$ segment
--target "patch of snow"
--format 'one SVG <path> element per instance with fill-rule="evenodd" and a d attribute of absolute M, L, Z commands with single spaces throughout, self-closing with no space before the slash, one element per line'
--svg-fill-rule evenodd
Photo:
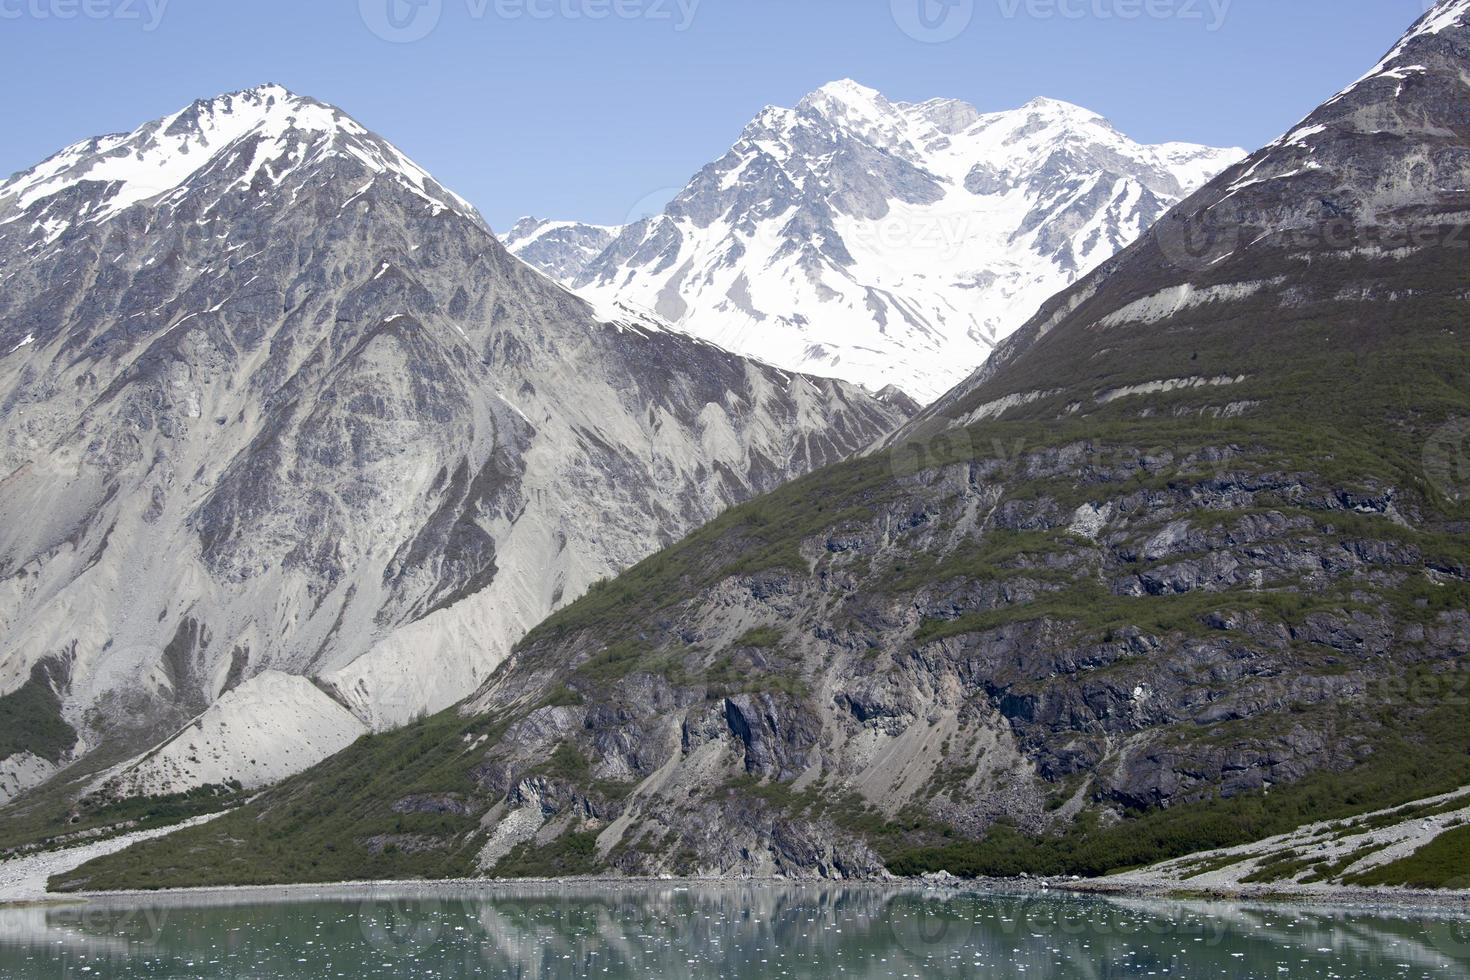
<path fill-rule="evenodd" d="M 1243 375 L 1236 377 L 1227 376 L 1212 378 L 1196 377 L 1162 380 L 1127 386 L 1101 392 L 1096 397 L 1097 404 L 1103 405 L 1123 398 L 1143 395 L 1164 393 L 1179 390 L 1226 386 L 1243 383 L 1247 378 Z"/>
<path fill-rule="evenodd" d="M 1055 391 L 1043 390 L 1011 394 L 981 405 L 972 411 L 958 426 L 967 426 L 980 421 L 999 418 L 1009 410 L 1032 403 L 1055 394 Z"/>
<path fill-rule="evenodd" d="M 1312 136 L 1327 131 L 1326 125 L 1312 125 L 1298 128 L 1287 135 L 1282 142 L 1288 145 L 1302 143 Z"/>
<path fill-rule="evenodd" d="M 1128 304 L 1099 321 L 1099 325 L 1109 328 L 1136 323 L 1148 324 L 1162 321 L 1183 311 L 1212 303 L 1237 301 L 1247 299 L 1285 283 L 1285 277 L 1276 277 L 1270 280 L 1224 284 L 1203 288 L 1186 283 L 1171 287 Z"/>

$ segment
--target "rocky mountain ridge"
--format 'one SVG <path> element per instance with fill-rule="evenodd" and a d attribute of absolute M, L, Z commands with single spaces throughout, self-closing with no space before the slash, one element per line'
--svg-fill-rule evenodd
<path fill-rule="evenodd" d="M 0 185 L 0 683 L 7 715 L 0 786 L 6 798 L 74 763 L 120 793 L 160 793 L 231 780 L 258 787 L 305 768 L 363 735 L 451 705 L 475 689 L 524 632 L 556 608 L 738 501 L 862 448 L 901 420 L 899 412 L 849 385 L 782 372 L 670 331 L 650 317 L 597 309 L 505 252 L 474 209 L 340 110 L 271 85 L 198 103 L 128 134 L 84 141 Z"/>

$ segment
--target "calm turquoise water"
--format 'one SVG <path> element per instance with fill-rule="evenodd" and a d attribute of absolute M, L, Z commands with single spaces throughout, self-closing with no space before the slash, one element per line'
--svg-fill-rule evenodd
<path fill-rule="evenodd" d="M 878 888 L 650 887 L 620 889 L 518 889 L 486 896 L 440 892 L 233 904 L 0 910 L 0 976 L 7 978 L 375 978 L 422 977 L 833 978 L 1055 978 L 1178 977 L 1273 978 L 1470 977 L 1470 931 L 1465 922 L 1422 916 L 1364 915 L 1305 909 L 895 892 Z"/>

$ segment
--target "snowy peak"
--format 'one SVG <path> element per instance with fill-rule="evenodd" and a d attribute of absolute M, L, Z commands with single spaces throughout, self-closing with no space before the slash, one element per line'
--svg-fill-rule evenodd
<path fill-rule="evenodd" d="M 803 103 L 825 100 L 840 102 L 847 104 L 871 106 L 888 105 L 887 99 L 875 89 L 863 85 L 849 78 L 844 78 L 827 83 L 807 96 Z"/>
<path fill-rule="evenodd" d="M 855 139 L 883 152 L 892 153 L 914 163 L 923 162 L 914 139 L 927 127 L 938 128 L 934 122 L 926 123 L 914 107 L 891 102 L 875 90 L 846 79 L 827 84 L 798 102 L 795 114 L 800 120 L 840 139 Z M 956 101 L 950 109 L 963 117 L 967 108 L 972 115 L 974 109 Z"/>
<path fill-rule="evenodd" d="M 834 123 L 848 125 L 860 132 L 871 126 L 881 126 L 898 118 L 899 114 L 894 105 L 878 92 L 848 79 L 827 84 L 803 98 L 796 108 L 800 112 L 819 115 Z"/>
<path fill-rule="evenodd" d="M 1111 129 L 1112 125 L 1104 117 L 1097 113 L 1072 103 L 1047 97 L 1037 97 L 1027 102 L 1017 111 L 1033 115 L 1038 114 L 1081 122 L 1100 123 Z"/>
<path fill-rule="evenodd" d="M 624 227 L 601 253 L 587 260 L 580 250 L 597 241 L 563 225 L 552 232 L 530 225 L 512 234 L 511 250 L 579 291 L 651 311 L 675 328 L 784 369 L 841 378 L 877 391 L 892 384 L 923 400 L 935 399 L 985 359 L 994 343 L 1024 322 L 1044 300 L 1127 245 L 1174 203 L 1245 154 L 1189 144 L 1142 145 L 1125 137 L 1100 115 L 1059 100 L 1039 99 L 1013 110 L 985 114 L 959 99 L 895 103 L 873 89 L 846 78 L 823 86 L 790 108 L 767 107 L 751 120 L 727 154 L 702 169 L 658 217 Z M 560 237 L 579 235 L 580 247 Z"/>
<path fill-rule="evenodd" d="M 1470 0 L 1440 0 L 1422 16 L 1389 53 L 1365 78 L 1372 77 L 1391 67 L 1395 61 L 1409 52 L 1416 42 L 1464 28 L 1470 15 Z"/>
<path fill-rule="evenodd" d="M 103 221 L 136 204 L 179 189 L 202 175 L 224 178 L 227 185 L 248 186 L 261 175 L 277 186 L 289 176 L 338 155 L 354 158 L 374 174 L 387 174 L 435 205 L 480 222 L 476 209 L 437 183 L 426 171 L 334 106 L 294 94 L 280 85 L 269 84 L 197 102 L 128 133 L 83 140 L 0 185 L 0 223 L 8 222 L 65 193 L 84 191 L 80 200 L 68 202 L 82 220 Z"/>

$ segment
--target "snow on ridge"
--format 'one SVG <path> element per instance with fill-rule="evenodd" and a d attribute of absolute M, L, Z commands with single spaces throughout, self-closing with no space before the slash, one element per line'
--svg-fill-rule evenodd
<path fill-rule="evenodd" d="M 1441 0 L 1439 6 L 1428 11 L 1390 51 L 1386 56 L 1369 71 L 1339 93 L 1332 102 L 1340 98 L 1370 79 L 1387 75 L 1390 65 L 1405 52 L 1411 43 L 1420 38 L 1439 34 L 1452 28 L 1463 26 L 1467 15 L 1470 11 L 1470 0 Z"/>
<path fill-rule="evenodd" d="M 1405 37 L 1406 41 L 1422 36 L 1441 33 L 1449 28 L 1461 25 L 1467 13 L 1470 13 L 1470 0 L 1443 0 L 1439 8 L 1427 12 L 1418 25 Z"/>
<path fill-rule="evenodd" d="M 982 404 L 969 413 L 962 421 L 955 423 L 954 427 L 963 427 L 987 420 L 998 419 L 1012 409 L 1024 406 L 1058 394 L 1058 390 L 1036 390 L 1009 394 L 995 400 Z"/>
<path fill-rule="evenodd" d="M 875 136 L 889 135 L 893 140 L 914 142 L 924 139 L 923 130 L 934 127 L 934 112 L 945 109 L 959 110 L 972 120 L 955 138 L 972 139 L 998 126 L 1013 133 L 1036 126 L 1038 121 L 1047 124 L 1039 131 L 1054 139 L 1057 129 L 1085 128 L 1090 139 L 1100 139 L 1124 150 L 1145 153 L 1170 169 L 1177 166 L 1192 170 L 1201 158 L 1232 157 L 1227 163 L 1215 166 L 1201 179 L 1191 177 L 1191 182 L 1201 184 L 1227 165 L 1247 155 L 1244 149 L 1236 147 L 1221 148 L 1176 141 L 1153 145 L 1138 143 L 1121 134 L 1104 115 L 1074 103 L 1049 97 L 1037 97 L 1016 108 L 985 112 L 960 99 L 938 97 L 917 103 L 891 102 L 879 92 L 846 78 L 822 86 L 802 99 L 798 107 L 822 112 L 836 106 L 840 110 L 859 111 L 870 121 L 887 120 L 899 123 L 898 131 L 879 127 L 868 131 Z M 765 108 L 751 125 L 755 126 L 766 119 L 787 122 L 791 110 L 773 106 Z"/>
<path fill-rule="evenodd" d="M 533 244 L 552 234 L 567 230 L 584 230 L 596 232 L 604 232 L 614 237 L 621 231 L 623 226 L 613 225 L 602 225 L 568 220 L 540 219 L 533 216 L 523 216 L 514 223 L 504 237 L 504 244 L 509 248 L 523 248 Z M 517 235 L 516 230 L 527 225 L 532 225 L 527 233 Z"/>
<path fill-rule="evenodd" d="M 675 334 L 700 346 L 715 350 L 734 359 L 742 360 L 772 371 L 785 382 L 795 384 L 799 379 L 811 385 L 814 380 L 841 380 L 785 368 L 756 354 L 738 352 L 706 338 L 684 332 L 653 311 L 631 302 L 597 293 L 585 293 L 557 283 L 564 290 L 590 306 L 597 321 L 621 333 L 627 331 L 647 336 L 654 334 Z"/>
<path fill-rule="evenodd" d="M 1223 284 L 1202 288 L 1186 283 L 1172 286 L 1134 301 L 1108 315 L 1098 322 L 1099 327 L 1110 328 L 1134 323 L 1148 324 L 1161 322 L 1186 310 L 1217 302 L 1234 302 L 1250 298 L 1285 283 L 1285 276 L 1265 280 Z"/>
<path fill-rule="evenodd" d="M 604 296 L 583 294 L 567 289 L 571 293 L 590 305 L 598 322 L 612 326 L 620 332 L 630 330 L 636 333 L 670 333 L 675 331 L 665 321 L 652 311 L 627 301 Z"/>
<path fill-rule="evenodd" d="M 268 84 L 194 103 L 167 116 L 145 123 L 130 133 L 96 137 L 76 143 L 0 185 L 0 206 L 23 212 L 36 203 L 84 181 L 115 185 L 110 198 L 88 219 L 98 221 L 176 189 L 252 137 L 259 138 L 238 182 L 249 183 L 269 164 L 288 158 L 288 166 L 269 175 L 278 184 L 290 171 L 339 153 L 354 157 L 375 173 L 392 175 L 436 207 L 453 209 L 476 221 L 479 214 L 467 201 L 447 190 L 397 148 L 380 139 L 335 107 L 290 92 L 280 85 Z"/>

